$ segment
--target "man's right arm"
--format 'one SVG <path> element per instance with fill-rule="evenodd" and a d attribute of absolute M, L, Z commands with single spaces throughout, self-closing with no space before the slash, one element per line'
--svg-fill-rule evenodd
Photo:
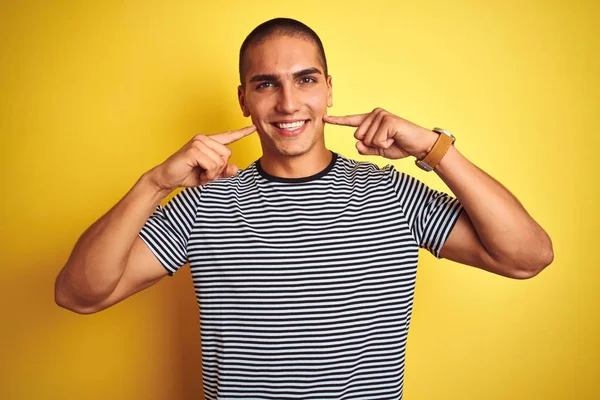
<path fill-rule="evenodd" d="M 202 185 L 221 176 L 227 177 L 237 174 L 237 167 L 227 163 L 232 152 L 225 146 L 255 131 L 255 127 L 251 126 L 240 130 L 209 136 L 198 135 L 165 162 L 144 174 L 127 194 L 110 210 L 85 231 L 77 242 L 67 262 L 57 277 L 55 284 L 55 301 L 60 306 L 78 313 L 87 314 L 102 310 L 155 283 L 169 273 L 138 235 L 145 223 L 163 199 L 176 188 Z"/>
<path fill-rule="evenodd" d="M 140 238 L 138 234 L 149 217 L 160 203 L 169 193 L 158 188 L 151 179 L 152 170 L 143 175 L 128 193 L 109 211 L 86 230 L 78 240 L 66 264 L 57 277 L 55 285 L 55 299 L 57 304 L 72 311 L 86 314 L 100 311 L 137 292 L 152 285 L 166 275 L 167 271 Z"/>

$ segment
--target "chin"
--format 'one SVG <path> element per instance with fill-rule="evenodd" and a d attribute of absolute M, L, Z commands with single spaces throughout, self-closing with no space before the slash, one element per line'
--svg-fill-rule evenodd
<path fill-rule="evenodd" d="M 310 151 L 312 147 L 310 146 L 295 145 L 291 144 L 293 145 L 275 146 L 279 154 L 285 156 L 292 157 L 304 155 Z"/>

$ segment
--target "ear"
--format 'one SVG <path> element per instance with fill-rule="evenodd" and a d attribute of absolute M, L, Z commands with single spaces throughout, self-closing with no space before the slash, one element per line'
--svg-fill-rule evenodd
<path fill-rule="evenodd" d="M 328 107 L 332 107 L 333 106 L 332 95 L 332 79 L 331 75 L 328 75 L 327 80 L 328 93 L 327 100 L 327 105 Z"/>
<path fill-rule="evenodd" d="M 239 86 L 238 87 L 238 100 L 244 117 L 249 117 L 250 115 L 245 98 L 244 89 L 241 85 Z"/>

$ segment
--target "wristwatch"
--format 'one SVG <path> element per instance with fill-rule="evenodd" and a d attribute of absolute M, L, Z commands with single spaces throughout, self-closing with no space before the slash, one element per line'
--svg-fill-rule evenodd
<path fill-rule="evenodd" d="M 436 127 L 432 130 L 440 135 L 438 138 L 430 152 L 421 160 L 416 160 L 415 163 L 418 167 L 426 171 L 432 171 L 437 165 L 452 145 L 454 145 L 456 139 L 451 133 L 444 129 Z"/>

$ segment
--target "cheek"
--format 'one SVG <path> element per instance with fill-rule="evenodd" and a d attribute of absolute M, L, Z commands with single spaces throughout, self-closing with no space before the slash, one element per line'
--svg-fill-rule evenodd
<path fill-rule="evenodd" d="M 318 93 L 312 93 L 305 98 L 305 104 L 316 114 L 325 114 L 327 107 L 327 95 L 320 92 Z"/>
<path fill-rule="evenodd" d="M 264 118 L 268 115 L 270 109 L 270 105 L 268 103 L 268 99 L 260 98 L 252 98 L 247 102 L 248 109 L 253 119 L 260 120 Z"/>
<path fill-rule="evenodd" d="M 250 105 L 248 105 L 248 110 L 250 114 L 250 117 L 254 125 L 260 127 L 261 123 L 265 116 L 261 111 L 261 109 L 254 104 Z"/>
<path fill-rule="evenodd" d="M 253 99 L 247 103 L 248 110 L 253 124 L 257 127 L 257 131 L 259 136 L 268 135 L 264 132 L 268 132 L 268 128 L 269 124 L 264 119 L 268 119 L 269 113 L 269 108 L 266 101 L 255 101 L 258 99 Z"/>

